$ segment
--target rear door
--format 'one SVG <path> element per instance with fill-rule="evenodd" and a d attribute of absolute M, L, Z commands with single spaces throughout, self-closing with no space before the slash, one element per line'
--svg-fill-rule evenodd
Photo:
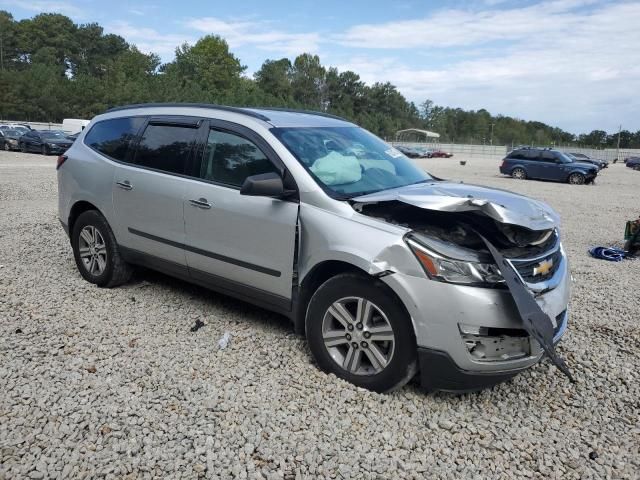
<path fill-rule="evenodd" d="M 557 162 L 556 153 L 554 152 L 545 150 L 540 153 L 539 168 L 539 178 L 547 180 L 558 180 L 561 172 L 561 166 Z"/>
<path fill-rule="evenodd" d="M 164 261 L 161 266 L 166 270 L 185 268 L 186 264 L 184 249 L 185 235 L 183 209 L 183 202 L 188 181 L 184 175 L 196 141 L 200 119 L 191 117 L 151 117 L 144 127 L 130 162 L 118 165 L 114 178 L 113 199 L 122 244 L 136 253 L 143 253 Z"/>
<path fill-rule="evenodd" d="M 211 121 L 203 138 L 203 146 L 191 174 L 198 179 L 190 182 L 187 188 L 184 206 L 186 237 L 186 256 L 191 276 L 203 282 L 218 284 L 221 290 L 227 290 L 282 307 L 288 306 L 291 302 L 298 213 L 298 201 L 240 195 L 240 188 L 248 176 L 271 172 L 283 174 L 284 166 L 275 153 L 263 139 L 247 128 L 221 121 Z"/>

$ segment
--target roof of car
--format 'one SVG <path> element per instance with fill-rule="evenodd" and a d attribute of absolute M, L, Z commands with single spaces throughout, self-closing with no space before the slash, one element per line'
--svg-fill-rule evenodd
<path fill-rule="evenodd" d="M 340 117 L 323 112 L 282 108 L 252 107 L 233 107 L 213 104 L 191 103 L 153 103 L 149 104 L 136 104 L 112 108 L 107 112 L 112 112 L 132 109 L 153 108 L 199 108 L 213 110 L 218 110 L 240 114 L 264 121 L 276 127 L 321 127 L 344 126 L 354 126 L 351 122 Z"/>

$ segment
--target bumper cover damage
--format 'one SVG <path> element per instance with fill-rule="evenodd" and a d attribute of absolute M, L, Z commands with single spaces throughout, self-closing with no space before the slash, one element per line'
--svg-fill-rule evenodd
<path fill-rule="evenodd" d="M 550 317 L 544 312 L 509 261 L 507 261 L 493 245 L 483 237 L 481 237 L 501 270 L 507 286 L 513 297 L 524 327 L 527 331 L 540 345 L 553 364 L 573 382 L 575 381 L 564 360 L 555 352 L 554 339 L 554 326 Z"/>

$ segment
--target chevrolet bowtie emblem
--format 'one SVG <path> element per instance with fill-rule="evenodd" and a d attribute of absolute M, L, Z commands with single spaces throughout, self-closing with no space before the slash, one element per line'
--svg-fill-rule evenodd
<path fill-rule="evenodd" d="M 533 276 L 544 275 L 548 274 L 551 270 L 553 266 L 553 260 L 551 259 L 546 259 L 539 263 L 533 270 Z"/>

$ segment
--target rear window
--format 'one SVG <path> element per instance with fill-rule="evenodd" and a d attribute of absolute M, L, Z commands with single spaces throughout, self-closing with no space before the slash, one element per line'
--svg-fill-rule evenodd
<path fill-rule="evenodd" d="M 134 163 L 140 166 L 177 174 L 184 173 L 186 164 L 197 133 L 197 128 L 180 126 L 149 124 L 139 142 Z"/>
<path fill-rule="evenodd" d="M 134 138 L 144 121 L 144 117 L 126 117 L 101 121 L 95 124 L 87 134 L 84 141 L 86 145 L 103 154 L 113 159 L 121 161 L 125 160 L 130 141 Z"/>

